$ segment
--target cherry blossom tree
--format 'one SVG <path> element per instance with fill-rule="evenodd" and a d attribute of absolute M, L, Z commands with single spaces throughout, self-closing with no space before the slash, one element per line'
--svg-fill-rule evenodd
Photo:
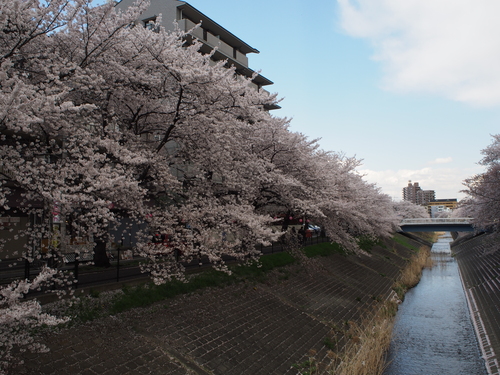
<path fill-rule="evenodd" d="M 362 176 L 355 170 L 362 162 L 354 157 L 346 157 L 341 154 L 331 154 L 327 153 L 323 155 L 324 162 L 321 169 L 326 171 L 328 176 L 322 189 L 324 196 L 322 201 L 323 223 L 329 236 L 347 249 L 355 252 L 359 251 L 358 240 L 364 237 L 375 238 L 391 236 L 397 228 L 398 222 L 391 205 L 392 201 L 388 195 L 381 193 L 378 187 L 365 181 Z"/>
<path fill-rule="evenodd" d="M 317 141 L 289 130 L 289 120 L 274 116 L 263 110 L 277 103 L 276 96 L 252 87 L 250 80 L 240 76 L 223 61 L 213 62 L 210 54 L 201 54 L 197 42 L 181 31 L 167 32 L 158 24 L 150 30 L 133 24 L 148 4 L 141 0 L 124 12 L 115 10 L 112 3 L 94 7 L 89 0 L 0 0 L 0 203 L 2 216 L 25 216 L 29 224 L 14 236 L 25 236 L 27 245 L 18 254 L 30 263 L 44 257 L 50 267 L 56 267 L 66 252 L 92 252 L 95 265 L 107 266 L 106 246 L 121 230 L 133 234 L 134 251 L 145 260 L 143 266 L 157 283 L 183 275 L 182 262 L 206 259 L 220 269 L 227 270 L 224 260 L 228 256 L 239 259 L 256 258 L 259 254 L 255 246 L 277 240 L 282 233 L 273 233 L 270 226 L 276 215 L 300 217 L 320 224 L 330 238 L 352 251 L 358 251 L 357 241 L 362 236 L 378 237 L 390 235 L 398 223 L 390 199 L 355 171 L 361 162 L 355 158 L 321 150 Z M 48 268 L 33 282 L 26 280 L 1 289 L 0 307 L 18 326 L 33 317 L 35 324 L 56 322 L 42 315 L 37 303 L 24 304 L 26 315 L 19 314 L 18 298 L 28 290 L 64 273 Z M 22 342 L 2 341 L 7 349 Z M 0 248 L 10 246 L 4 240 Z"/>
<path fill-rule="evenodd" d="M 427 210 L 424 206 L 417 205 L 409 201 L 403 201 L 393 202 L 393 207 L 395 212 L 397 216 L 400 220 L 404 219 L 417 218 L 428 218 L 429 214 Z"/>
<path fill-rule="evenodd" d="M 222 263 L 222 255 L 245 256 L 254 252 L 255 244 L 276 238 L 265 225 L 269 218 L 255 212 L 240 193 L 237 198 L 231 192 L 245 190 L 248 183 L 248 148 L 242 147 L 243 135 L 253 123 L 266 116 L 263 107 L 276 101 L 275 97 L 251 88 L 247 80 L 236 76 L 234 70 L 224 67 L 224 62 L 213 65 L 209 55 L 200 55 L 198 43 L 187 45 L 184 33 L 167 33 L 159 25 L 155 32 L 139 27 L 128 27 L 146 4 L 131 8 L 125 13 L 115 12 L 111 4 L 92 8 L 88 2 L 71 3 L 61 2 L 57 21 L 61 30 L 48 36 L 49 31 L 24 43 L 7 48 L 2 66 L 6 83 L 4 133 L 2 154 L 4 175 L 12 188 L 4 187 L 2 200 L 7 201 L 13 188 L 20 192 L 25 206 L 37 202 L 44 212 L 57 210 L 57 216 L 64 217 L 66 237 L 56 242 L 59 247 L 76 237 L 92 238 L 96 248 L 94 261 L 106 265 L 103 248 L 110 228 L 124 217 L 136 223 L 146 223 L 148 229 L 138 234 L 136 241 L 142 254 L 157 260 L 158 251 L 150 249 L 149 239 L 153 233 L 165 234 L 185 258 L 207 255 L 215 263 Z M 50 236 L 53 217 L 47 216 L 43 237 Z M 206 246 L 208 237 L 212 246 Z"/>
<path fill-rule="evenodd" d="M 449 217 L 454 218 L 472 217 L 474 216 L 468 216 L 471 214 L 471 210 L 467 207 L 464 205 L 462 201 L 460 201 L 457 208 L 451 211 Z"/>
<path fill-rule="evenodd" d="M 390 197 L 381 193 L 377 187 L 364 181 L 356 171 L 361 162 L 354 157 L 349 158 L 339 153 L 322 151 L 319 147 L 318 140 L 310 140 L 302 134 L 292 132 L 288 129 L 289 121 L 283 119 L 265 125 L 258 133 L 264 137 L 251 139 L 253 151 L 259 159 L 266 161 L 266 170 L 268 178 L 261 179 L 256 188 L 254 204 L 257 210 L 262 210 L 275 215 L 279 213 L 284 214 L 284 229 L 285 231 L 290 217 L 301 217 L 305 224 L 309 220 L 322 226 L 331 240 L 337 242 L 350 251 L 359 251 L 357 243 L 360 236 L 378 237 L 391 235 L 396 228 L 397 220 L 393 213 Z"/>
<path fill-rule="evenodd" d="M 20 348 L 34 352 L 44 352 L 49 351 L 47 347 L 37 342 L 31 334 L 31 330 L 44 326 L 54 326 L 68 321 L 68 318 L 58 318 L 42 312 L 41 305 L 37 300 L 33 299 L 21 302 L 24 296 L 31 290 L 36 290 L 47 283 L 55 274 L 56 270 L 48 268 L 44 268 L 32 281 L 24 280 L 16 281 L 5 287 L 0 288 L 0 374 L 7 374 L 8 369 L 17 364 L 18 359 L 13 354 L 13 349 Z"/>
<path fill-rule="evenodd" d="M 187 45 L 184 32 L 167 33 L 158 26 L 155 32 L 131 25 L 147 4 L 139 2 L 124 13 L 115 11 L 112 4 L 92 8 L 89 1 L 19 1 L 0 1 L 0 131 L 1 176 L 0 195 L 3 216 L 29 216 L 29 226 L 15 234 L 27 237 L 25 249 L 19 249 L 19 255 L 31 262 L 42 257 L 53 267 L 57 259 L 78 240 L 88 244 L 87 251 L 94 251 L 94 263 L 102 265 L 109 264 L 104 250 L 113 228 L 124 223 L 139 229 L 134 232 L 137 253 L 147 258 L 144 267 L 158 283 L 175 276 L 182 277 L 181 260 L 189 261 L 195 257 L 206 259 L 223 269 L 225 255 L 240 258 L 257 256 L 256 243 L 266 244 L 278 237 L 269 229 L 270 216 L 255 211 L 247 193 L 263 166 L 250 158 L 251 150 L 244 142 L 254 123 L 270 119 L 263 106 L 276 102 L 276 97 L 250 87 L 248 80 L 238 76 L 221 62 L 214 65 L 209 55 L 201 55 L 196 41 Z M 57 275 L 49 269 L 33 282 L 25 281 L 2 289 L 1 306 L 11 317 L 24 308 L 26 314 L 10 321 L 20 326 L 32 318 L 34 322 L 48 323 L 36 303 L 16 304 L 23 293 Z M 1 343 L 7 354 L 14 345 L 38 348 L 27 339 L 7 339 Z M 150 238 L 156 234 L 168 237 L 168 243 L 153 244 Z"/>
<path fill-rule="evenodd" d="M 276 103 L 276 96 L 252 88 L 248 81 L 222 62 L 214 64 L 210 55 L 201 55 L 196 41 L 189 43 L 183 32 L 166 33 L 159 24 L 152 30 L 131 26 L 148 3 L 140 1 L 125 12 L 114 11 L 112 3 L 94 8 L 85 0 L 71 2 L 59 0 L 44 3 L 19 1 L 2 5 L 4 26 L 1 68 L 3 116 L 1 149 L 3 174 L 1 200 L 7 212 L 29 214 L 33 224 L 26 231 L 30 259 L 37 257 L 43 249 L 49 257 L 82 237 L 94 248 L 94 262 L 106 266 L 105 246 L 111 229 L 124 221 L 143 226 L 134 233 L 138 252 L 154 261 L 148 270 L 160 279 L 176 273 L 171 269 L 163 270 L 155 260 L 164 260 L 165 245 L 151 245 L 151 237 L 160 233 L 184 260 L 206 257 L 223 267 L 223 254 L 242 258 L 256 253 L 254 245 L 276 239 L 267 225 L 277 212 L 302 216 L 323 223 L 329 236 L 355 249 L 355 237 L 360 234 L 388 235 L 394 224 L 387 198 L 355 172 L 359 160 L 320 150 L 317 142 L 288 129 L 289 121 L 271 116 L 262 108 Z M 40 238 L 47 238 L 45 249 L 39 246 Z"/>
<path fill-rule="evenodd" d="M 91 190 L 99 184 L 87 184 L 82 192 L 81 187 L 86 179 L 103 178 L 108 183 L 117 177 L 107 175 L 102 150 L 111 146 L 112 139 L 96 139 L 91 143 L 92 118 L 97 116 L 96 107 L 90 103 L 72 100 L 72 93 L 79 84 L 73 78 L 83 79 L 79 68 L 60 53 L 56 35 L 68 32 L 71 23 L 86 6 L 86 2 L 57 0 L 40 2 L 36 1 L 13 0 L 0 2 L 0 156 L 0 199 L 3 217 L 16 216 L 29 217 L 29 227 L 19 229 L 13 237 L 22 236 L 27 237 L 25 249 L 19 249 L 18 257 L 22 255 L 30 262 L 44 254 L 52 266 L 54 256 L 61 247 L 63 239 L 55 228 L 60 226 L 61 218 L 72 220 L 71 216 L 86 217 L 90 220 L 75 220 L 75 231 L 80 227 L 87 230 L 83 235 L 98 233 L 91 221 L 93 217 L 99 217 L 100 222 L 108 221 L 112 214 L 109 210 L 109 200 Z M 11 352 L 14 347 L 23 347 L 33 350 L 44 350 L 29 337 L 30 330 L 41 325 L 53 325 L 61 321 L 41 313 L 40 305 L 34 299 L 20 304 L 20 299 L 30 290 L 37 289 L 62 274 L 51 268 L 44 268 L 34 280 L 20 280 L 0 289 L 0 336 L 1 372 L 12 359 Z M 10 244 L 3 236 L 0 250 Z M 116 163 L 119 171 L 121 163 Z"/>
<path fill-rule="evenodd" d="M 478 174 L 467 179 L 463 182 L 466 188 L 463 192 L 467 193 L 468 196 L 460 202 L 461 210 L 464 210 L 467 215 L 474 218 L 474 226 L 478 229 L 487 229 L 499 231 L 500 203 L 500 135 L 493 135 L 493 141 L 489 146 L 482 150 L 484 158 L 478 163 L 486 168 L 485 172 Z"/>

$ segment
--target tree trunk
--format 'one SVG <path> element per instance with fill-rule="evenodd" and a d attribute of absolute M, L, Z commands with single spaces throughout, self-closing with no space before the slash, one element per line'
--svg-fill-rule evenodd
<path fill-rule="evenodd" d="M 290 221 L 291 213 L 292 212 L 287 212 L 287 213 L 284 218 L 281 231 L 284 232 L 286 232 L 288 229 L 289 224 L 290 226 L 291 219 Z"/>
<path fill-rule="evenodd" d="M 94 265 L 98 267 L 106 267 L 106 268 L 110 267 L 110 263 L 106 250 L 106 242 L 101 238 L 96 238 L 95 240 L 94 255 Z"/>

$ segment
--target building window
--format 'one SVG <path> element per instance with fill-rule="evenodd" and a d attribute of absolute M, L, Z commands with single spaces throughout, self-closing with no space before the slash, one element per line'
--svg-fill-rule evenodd
<path fill-rule="evenodd" d="M 151 30 L 156 30 L 156 17 L 157 16 L 153 17 L 143 20 L 144 26 L 146 29 Z"/>

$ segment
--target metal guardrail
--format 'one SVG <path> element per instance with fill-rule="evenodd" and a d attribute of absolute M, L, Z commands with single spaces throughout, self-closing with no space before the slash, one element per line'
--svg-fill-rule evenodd
<path fill-rule="evenodd" d="M 412 219 L 403 219 L 400 224 L 400 226 L 407 225 L 422 224 L 420 225 L 451 224 L 473 224 L 473 218 L 414 218 Z"/>

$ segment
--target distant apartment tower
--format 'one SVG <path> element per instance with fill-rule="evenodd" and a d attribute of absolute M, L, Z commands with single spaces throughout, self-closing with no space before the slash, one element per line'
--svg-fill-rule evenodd
<path fill-rule="evenodd" d="M 417 192 L 421 190 L 421 189 L 418 182 L 415 182 L 413 185 L 411 181 L 412 180 L 408 181 L 408 186 L 403 188 L 403 199 L 404 201 L 408 201 L 416 204 L 416 200 Z"/>
<path fill-rule="evenodd" d="M 426 205 L 430 202 L 435 200 L 435 190 L 422 190 L 418 182 L 412 184 L 411 180 L 408 182 L 408 186 L 403 188 L 403 200 L 411 202 L 418 205 Z"/>

